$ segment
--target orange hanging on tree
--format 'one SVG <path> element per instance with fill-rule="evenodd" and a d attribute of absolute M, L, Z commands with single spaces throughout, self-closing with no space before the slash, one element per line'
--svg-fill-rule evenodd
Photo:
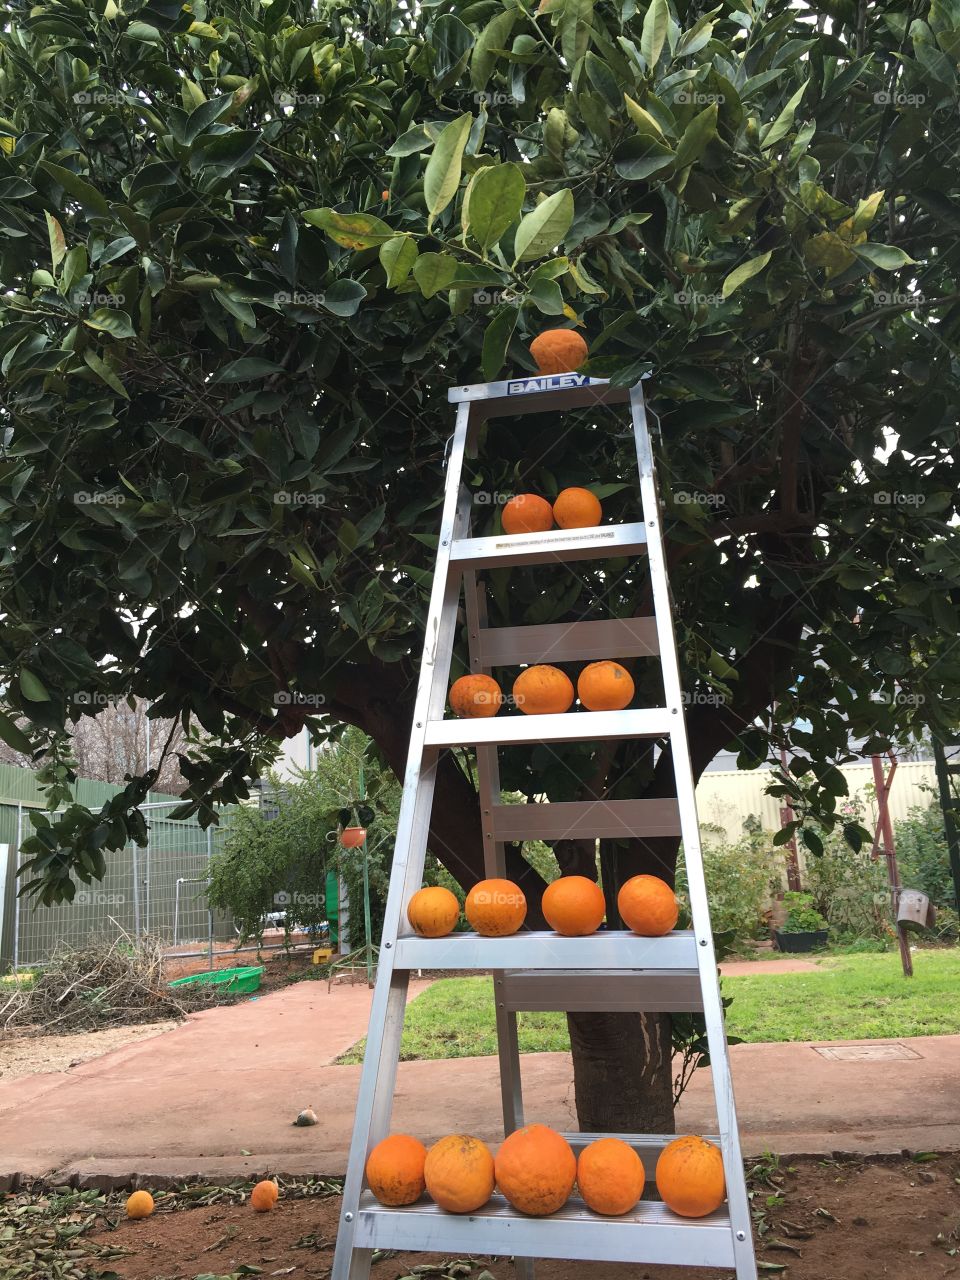
<path fill-rule="evenodd" d="M 487 1203 L 493 1192 L 495 1180 L 493 1155 L 482 1141 L 469 1135 L 457 1134 L 443 1137 L 427 1151 L 424 1167 L 424 1177 L 427 1190 L 436 1203 L 444 1210 L 455 1213 L 472 1213 Z"/>
<path fill-rule="evenodd" d="M 554 514 L 550 503 L 538 495 L 526 493 L 514 496 L 504 505 L 501 517 L 502 529 L 508 534 L 531 533 L 549 531 L 553 526 Z"/>
<path fill-rule="evenodd" d="M 497 714 L 502 704 L 503 697 L 500 687 L 493 678 L 485 674 L 468 674 L 457 679 L 451 687 L 448 695 L 450 706 L 458 718 L 487 718 Z"/>
<path fill-rule="evenodd" d="M 618 911 L 626 925 L 635 933 L 642 936 L 663 936 L 675 928 L 679 914 L 679 908 L 673 889 L 662 879 L 649 875 L 638 875 L 625 882 L 618 893 Z"/>
<path fill-rule="evenodd" d="M 600 501 L 589 489 L 578 487 L 572 487 L 562 490 L 552 506 L 553 518 L 559 527 L 565 529 L 595 527 L 601 523 L 602 515 L 602 507 Z"/>
<path fill-rule="evenodd" d="M 574 701 L 574 689 L 571 681 L 563 671 L 550 665 L 541 664 L 527 667 L 515 680 L 512 691 L 517 707 L 526 714 L 553 714 L 567 712 Z"/>
<path fill-rule="evenodd" d="M 388 1137 L 375 1146 L 370 1153 L 366 1165 L 366 1175 L 371 1192 L 380 1203 L 389 1206 L 401 1206 L 414 1203 L 422 1194 L 425 1188 L 424 1167 L 427 1153 L 425 1146 L 417 1139 L 407 1134 L 396 1134 Z"/>
<path fill-rule="evenodd" d="M 629 672 L 619 663 L 607 659 L 589 664 L 581 671 L 577 683 L 577 691 L 581 704 L 590 711 L 622 710 L 627 707 L 634 697 L 635 687 Z"/>
<path fill-rule="evenodd" d="M 562 876 L 548 885 L 542 896 L 541 909 L 547 922 L 554 931 L 566 936 L 584 936 L 594 933 L 602 921 L 605 913 L 605 901 L 603 893 L 598 884 L 585 876 Z"/>
<path fill-rule="evenodd" d="M 460 908 L 457 898 L 450 890 L 442 886 L 426 886 L 412 895 L 407 906 L 407 918 L 415 932 L 422 937 L 435 938 L 449 935 L 453 930 L 459 918 Z"/>
<path fill-rule="evenodd" d="M 496 1157 L 495 1166 L 497 1186 L 513 1207 L 531 1216 L 548 1216 L 561 1208 L 569 1198 L 576 1178 L 577 1162 L 571 1147 L 559 1133 L 541 1124 L 533 1124 L 514 1131 L 503 1142 Z"/>
<path fill-rule="evenodd" d="M 643 1193 L 645 1178 L 643 1163 L 633 1148 L 620 1139 L 611 1137 L 596 1140 L 582 1150 L 577 1163 L 577 1182 L 580 1194 L 590 1209 L 597 1213 L 610 1216 L 619 1216 L 633 1209 Z"/>
<path fill-rule="evenodd" d="M 495 937 L 508 936 L 517 932 L 523 923 L 527 912 L 527 903 L 522 890 L 514 882 L 500 878 L 490 878 L 478 882 L 468 893 L 465 901 L 464 912 L 469 923 L 474 930 L 483 936 Z"/>
<path fill-rule="evenodd" d="M 663 1149 L 656 1166 L 656 1185 L 662 1200 L 674 1212 L 685 1217 L 704 1217 L 716 1210 L 724 1200 L 725 1186 L 722 1154 L 715 1145 L 698 1136 L 684 1136 L 674 1140 Z"/>
<path fill-rule="evenodd" d="M 532 341 L 529 348 L 540 373 L 546 375 L 575 371 L 585 362 L 588 352 L 587 344 L 581 335 L 571 329 L 558 328 L 545 331 Z"/>

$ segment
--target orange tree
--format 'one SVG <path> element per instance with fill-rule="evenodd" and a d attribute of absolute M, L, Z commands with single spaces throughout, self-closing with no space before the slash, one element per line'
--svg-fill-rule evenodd
<path fill-rule="evenodd" d="M 845 785 L 837 769 L 853 736 L 875 746 L 958 719 L 957 401 L 957 67 L 960 15 L 956 2 L 721 5 L 705 10 L 678 0 L 470 1 L 413 5 L 191 0 L 11 0 L 0 36 L 0 301 L 2 674 L 6 709 L 0 736 L 41 763 L 62 816 L 36 817 L 27 881 L 44 903 L 71 898 L 74 881 L 102 875 L 106 853 L 144 835 L 144 776 L 98 814 L 70 802 L 69 726 L 113 699 L 138 696 L 194 734 L 180 766 L 189 783 L 184 809 L 212 822 L 217 802 L 239 800 L 287 734 L 360 726 L 395 770 L 402 769 L 442 485 L 447 385 L 531 367 L 524 341 L 547 325 L 577 324 L 591 341 L 590 369 L 628 383 L 651 368 L 695 772 L 733 743 L 745 767 L 775 760 L 784 740 L 800 829 L 814 854 Z M 669 1018 L 570 1016 L 580 1121 L 593 1131 L 670 1128 Z M 547 422 L 491 431 L 470 479 L 493 514 L 495 495 L 597 482 L 615 519 L 635 510 L 629 441 L 583 417 L 561 438 Z M 670 758 L 630 743 L 505 754 L 504 785 L 526 795 L 670 795 Z M 645 611 L 643 574 L 621 564 L 611 572 L 491 575 L 492 622 L 542 622 Z M 465 887 L 483 874 L 477 803 L 467 760 L 443 757 L 430 847 Z M 675 842 L 638 839 L 602 850 L 607 890 L 634 871 L 674 874 Z M 516 847 L 508 865 L 536 907 L 543 882 Z M 561 869 L 594 871 L 593 848 L 558 846 Z M 648 672 L 637 668 L 640 699 L 656 698 Z"/>

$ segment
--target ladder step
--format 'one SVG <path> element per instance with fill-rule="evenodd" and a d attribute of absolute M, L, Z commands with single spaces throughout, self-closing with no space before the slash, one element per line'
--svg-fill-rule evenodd
<path fill-rule="evenodd" d="M 568 741 L 592 741 L 640 737 L 667 737 L 679 720 L 666 708 L 642 708 L 619 711 L 571 712 L 560 714 L 526 715 L 521 713 L 483 718 L 438 720 L 426 723 L 425 745 L 436 747 L 507 744 L 533 744 Z"/>
<path fill-rule="evenodd" d="M 621 1217 L 603 1217 L 593 1214 L 576 1195 L 558 1213 L 548 1218 L 532 1218 L 515 1210 L 498 1194 L 486 1206 L 470 1215 L 450 1214 L 425 1199 L 405 1208 L 387 1208 L 377 1203 L 370 1192 L 361 1194 L 355 1241 L 356 1248 L 411 1250 L 458 1256 L 492 1255 L 642 1263 L 650 1265 L 681 1264 L 706 1267 L 734 1267 L 733 1232 L 725 1205 L 705 1219 L 684 1219 L 672 1213 L 659 1200 L 641 1201 L 634 1211 Z"/>
<path fill-rule="evenodd" d="M 646 551 L 646 529 L 641 521 L 619 525 L 609 525 L 586 529 L 555 530 L 551 532 L 454 539 L 451 544 L 451 565 L 466 569 L 477 569 L 490 566 L 505 567 L 524 564 L 561 563 L 590 558 L 636 556 Z"/>
<path fill-rule="evenodd" d="M 484 811 L 485 827 L 496 841 L 592 838 L 615 839 L 637 836 L 679 836 L 681 832 L 678 800 L 674 797 L 658 799 L 537 803 L 514 805 L 495 805 Z"/>
<path fill-rule="evenodd" d="M 696 971 L 698 963 L 696 942 L 692 931 L 678 930 L 659 938 L 640 937 L 626 930 L 603 930 L 586 937 L 565 937 L 550 931 L 526 931 L 507 937 L 484 937 L 472 932 L 455 933 L 441 938 L 422 938 L 412 934 L 399 937 L 395 945 L 394 967 L 400 969 L 459 969 L 485 971 L 517 969 L 528 970 L 641 970 Z"/>
<path fill-rule="evenodd" d="M 646 1012 L 682 1013 L 703 1011 L 704 1005 L 698 970 L 608 970 L 592 974 L 574 970 L 507 971 L 495 976 L 495 998 L 507 1011 Z"/>
<path fill-rule="evenodd" d="M 462 385 L 448 389 L 448 400 L 453 403 L 467 402 L 477 404 L 472 415 L 476 421 L 495 416 L 517 416 L 537 412 L 562 412 L 576 408 L 628 403 L 630 396 L 629 388 L 613 386 L 606 379 L 594 379 L 576 372 L 552 375 L 529 375 L 497 382 Z"/>
<path fill-rule="evenodd" d="M 559 663 L 572 661 L 655 656 L 660 652 L 655 617 L 641 617 L 585 621 L 570 623 L 480 629 L 476 636 L 476 652 L 479 668 L 488 668 L 540 662 Z"/>

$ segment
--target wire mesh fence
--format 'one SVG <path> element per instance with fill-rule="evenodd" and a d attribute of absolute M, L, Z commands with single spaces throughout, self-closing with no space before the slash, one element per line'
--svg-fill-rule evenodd
<path fill-rule="evenodd" d="M 105 879 L 88 885 L 78 882 L 74 902 L 51 907 L 37 906 L 28 898 L 15 898 L 12 911 L 12 943 L 5 947 L 14 968 L 42 965 L 60 944 L 79 945 L 93 938 L 110 939 L 125 933 L 134 937 L 149 934 L 187 952 L 235 938 L 233 923 L 209 912 L 206 893 L 210 858 L 222 845 L 230 826 L 230 810 L 221 811 L 220 825 L 203 830 L 196 822 L 172 820 L 169 816 L 181 801 L 166 800 L 143 804 L 148 830 L 148 844 L 142 848 L 133 844 L 108 855 Z M 12 852 L 7 862 L 19 871 L 21 843 L 31 832 L 26 805 L 3 806 L 13 811 L 0 826 Z"/>

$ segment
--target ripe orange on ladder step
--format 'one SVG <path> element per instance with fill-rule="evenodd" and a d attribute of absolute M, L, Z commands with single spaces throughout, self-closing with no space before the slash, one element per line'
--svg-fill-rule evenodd
<path fill-rule="evenodd" d="M 663 1202 L 676 1213 L 685 1217 L 704 1217 L 718 1208 L 724 1199 L 725 1187 L 722 1153 L 715 1145 L 700 1137 L 691 1135 L 675 1139 L 663 1149 L 656 1166 L 656 1186 Z"/>
<path fill-rule="evenodd" d="M 442 886 L 426 886 L 412 895 L 407 906 L 407 918 L 414 931 L 421 937 L 435 938 L 449 935 L 453 930 L 459 918 L 460 908 L 457 898 L 450 890 Z"/>
<path fill-rule="evenodd" d="M 493 1192 L 495 1180 L 493 1155 L 482 1141 L 470 1135 L 457 1134 L 446 1136 L 433 1145 L 427 1153 L 424 1168 L 424 1174 L 427 1191 L 442 1209 L 455 1213 L 472 1213 L 487 1203 Z"/>
<path fill-rule="evenodd" d="M 581 704 L 590 711 L 622 710 L 627 707 L 634 697 L 635 688 L 633 680 L 628 671 L 618 663 L 610 660 L 603 660 L 589 664 L 580 673 L 577 684 L 577 691 Z"/>
<path fill-rule="evenodd" d="M 558 668 L 543 663 L 524 669 L 514 682 L 512 691 L 516 704 L 524 714 L 550 714 L 563 713 L 569 710 L 574 700 L 574 687 L 568 676 Z"/>
<path fill-rule="evenodd" d="M 388 1206 L 401 1206 L 413 1203 L 421 1196 L 425 1188 L 424 1167 L 427 1153 L 425 1146 L 417 1139 L 407 1134 L 396 1134 L 388 1137 L 375 1146 L 367 1159 L 366 1174 L 370 1190 L 379 1202 Z"/>
<path fill-rule="evenodd" d="M 618 911 L 626 925 L 635 933 L 642 936 L 663 936 L 675 928 L 679 915 L 679 909 L 674 890 L 662 879 L 649 875 L 638 875 L 625 882 L 618 893 Z"/>
<path fill-rule="evenodd" d="M 595 527 L 600 524 L 602 517 L 601 503 L 589 489 L 578 487 L 571 487 L 563 490 L 558 496 L 553 505 L 553 518 L 559 527 L 565 529 Z"/>
<path fill-rule="evenodd" d="M 506 1138 L 500 1148 L 495 1161 L 496 1179 L 499 1190 L 515 1209 L 533 1216 L 548 1216 L 561 1208 L 569 1198 L 576 1178 L 577 1162 L 569 1143 L 557 1132 L 541 1124 L 532 1124 L 515 1131 Z"/>
<path fill-rule="evenodd" d="M 553 526 L 553 509 L 547 500 L 537 495 L 527 493 L 514 496 L 505 504 L 501 516 L 502 527 L 507 534 L 542 532 L 550 530 Z"/>
<path fill-rule="evenodd" d="M 479 882 L 467 893 L 464 910 L 467 920 L 475 931 L 483 936 L 495 937 L 508 936 L 517 932 L 523 923 L 527 912 L 527 903 L 524 895 L 518 884 L 502 878 L 489 878 Z"/>
<path fill-rule="evenodd" d="M 633 1209 L 643 1193 L 645 1178 L 643 1163 L 634 1149 L 621 1139 L 610 1137 L 596 1140 L 581 1151 L 577 1167 L 577 1184 L 581 1196 L 590 1209 L 597 1213 L 610 1216 L 619 1216 Z"/>
<path fill-rule="evenodd" d="M 606 910 L 603 892 L 597 883 L 584 876 L 562 876 L 548 885 L 542 896 L 542 909 L 544 917 L 552 929 L 564 936 L 584 936 L 594 933 L 602 921 Z"/>
<path fill-rule="evenodd" d="M 451 687 L 448 695 L 450 706 L 458 718 L 484 718 L 495 716 L 501 708 L 503 695 L 499 686 L 493 678 L 484 674 L 468 674 L 457 679 Z"/>

